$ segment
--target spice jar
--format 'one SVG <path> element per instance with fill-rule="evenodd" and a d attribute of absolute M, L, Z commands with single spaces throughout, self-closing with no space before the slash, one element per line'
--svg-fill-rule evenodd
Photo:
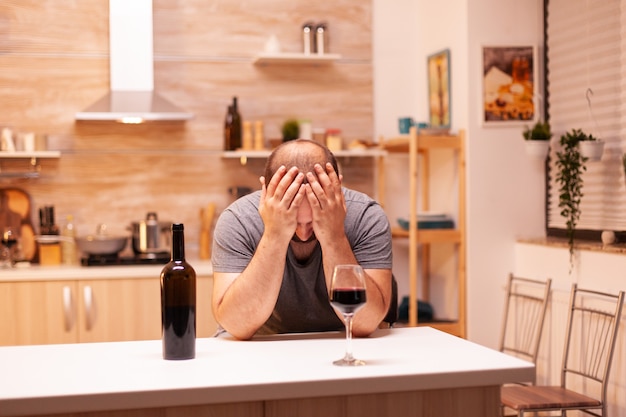
<path fill-rule="evenodd" d="M 338 151 L 342 149 L 342 145 L 341 130 L 339 129 L 327 129 L 326 134 L 326 146 L 332 151 Z"/>
<path fill-rule="evenodd" d="M 303 53 L 308 55 L 313 51 L 314 47 L 314 33 L 315 27 L 313 22 L 305 22 L 302 27 L 303 43 Z"/>
<path fill-rule="evenodd" d="M 323 22 L 317 25 L 315 29 L 315 35 L 314 42 L 315 52 L 320 55 L 324 54 L 327 50 L 327 23 Z"/>

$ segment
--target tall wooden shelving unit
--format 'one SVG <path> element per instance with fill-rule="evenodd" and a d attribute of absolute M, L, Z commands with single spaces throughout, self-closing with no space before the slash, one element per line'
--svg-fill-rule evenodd
<path fill-rule="evenodd" d="M 463 338 L 466 338 L 466 231 L 465 216 L 466 208 L 465 201 L 466 191 L 465 132 L 461 130 L 455 135 L 434 135 L 418 134 L 414 126 L 410 131 L 409 135 L 385 140 L 381 137 L 380 146 L 389 153 L 409 153 L 409 194 L 410 198 L 409 227 L 408 231 L 398 227 L 392 227 L 392 237 L 409 239 L 409 326 L 428 325 Z M 419 269 L 422 275 L 421 297 L 427 302 L 430 294 L 430 262 L 431 246 L 443 243 L 454 244 L 457 260 L 457 274 L 458 298 L 457 303 L 458 317 L 454 319 L 440 320 L 436 317 L 433 322 L 418 323 L 417 309 Z M 417 229 L 418 210 L 418 193 L 421 200 L 420 210 L 428 211 L 430 203 L 430 150 L 445 149 L 454 152 L 457 164 L 458 198 L 458 215 L 454 229 Z M 378 162 L 378 198 L 384 208 L 386 199 L 385 192 L 385 161 L 383 155 Z M 421 255 L 417 252 L 419 244 L 423 245 Z"/>

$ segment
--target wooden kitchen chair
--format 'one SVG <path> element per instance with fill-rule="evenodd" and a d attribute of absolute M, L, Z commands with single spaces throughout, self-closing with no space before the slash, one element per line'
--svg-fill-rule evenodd
<path fill-rule="evenodd" d="M 500 351 L 520 358 L 536 364 L 550 294 L 551 282 L 549 278 L 544 281 L 520 277 L 509 274 L 500 344 Z"/>
<path fill-rule="evenodd" d="M 508 385 L 501 388 L 501 401 L 502 409 L 514 409 L 519 417 L 527 413 L 534 413 L 542 411 L 561 411 L 561 416 L 568 410 L 582 410 L 589 415 L 606 417 L 607 386 L 624 299 L 624 291 L 620 291 L 617 295 L 591 290 L 580 289 L 573 283 L 570 298 L 569 311 L 562 364 L 560 386 L 540 386 Z"/>

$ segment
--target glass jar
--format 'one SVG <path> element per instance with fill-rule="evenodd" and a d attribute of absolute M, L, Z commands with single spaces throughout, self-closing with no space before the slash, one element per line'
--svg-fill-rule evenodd
<path fill-rule="evenodd" d="M 326 145 L 332 152 L 342 150 L 342 144 L 341 129 L 327 129 L 326 134 Z"/>

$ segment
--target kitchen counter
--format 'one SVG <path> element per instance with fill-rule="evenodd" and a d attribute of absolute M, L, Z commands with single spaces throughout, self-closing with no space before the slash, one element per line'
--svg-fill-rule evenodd
<path fill-rule="evenodd" d="M 167 407 L 167 416 L 190 415 L 239 415 L 270 416 L 307 415 L 344 416 L 397 415 L 478 416 L 487 417 L 499 415 L 499 388 L 501 384 L 518 381 L 534 381 L 535 369 L 532 364 L 428 327 L 378 330 L 371 338 L 354 339 L 354 355 L 368 362 L 366 366 L 350 368 L 333 366 L 332 361 L 342 356 L 345 348 L 345 338 L 342 332 L 301 335 L 281 335 L 255 338 L 251 341 L 238 341 L 228 336 L 198 339 L 196 359 L 185 361 L 164 361 L 159 340 L 127 342 L 0 347 L 0 416 L 16 416 L 86 412 L 91 417 L 107 411 L 107 416 L 123 415 L 122 410 L 138 409 L 134 415 L 162 415 Z"/>
<path fill-rule="evenodd" d="M 0 282 L 29 281 L 35 281 L 75 279 L 102 279 L 159 277 L 164 264 L 160 265 L 131 265 L 109 266 L 67 266 L 63 265 L 55 266 L 42 266 L 38 265 L 20 266 L 16 268 L 0 269 Z M 212 276 L 212 266 L 210 260 L 189 259 L 188 261 L 192 266 L 196 272 L 196 276 Z"/>

